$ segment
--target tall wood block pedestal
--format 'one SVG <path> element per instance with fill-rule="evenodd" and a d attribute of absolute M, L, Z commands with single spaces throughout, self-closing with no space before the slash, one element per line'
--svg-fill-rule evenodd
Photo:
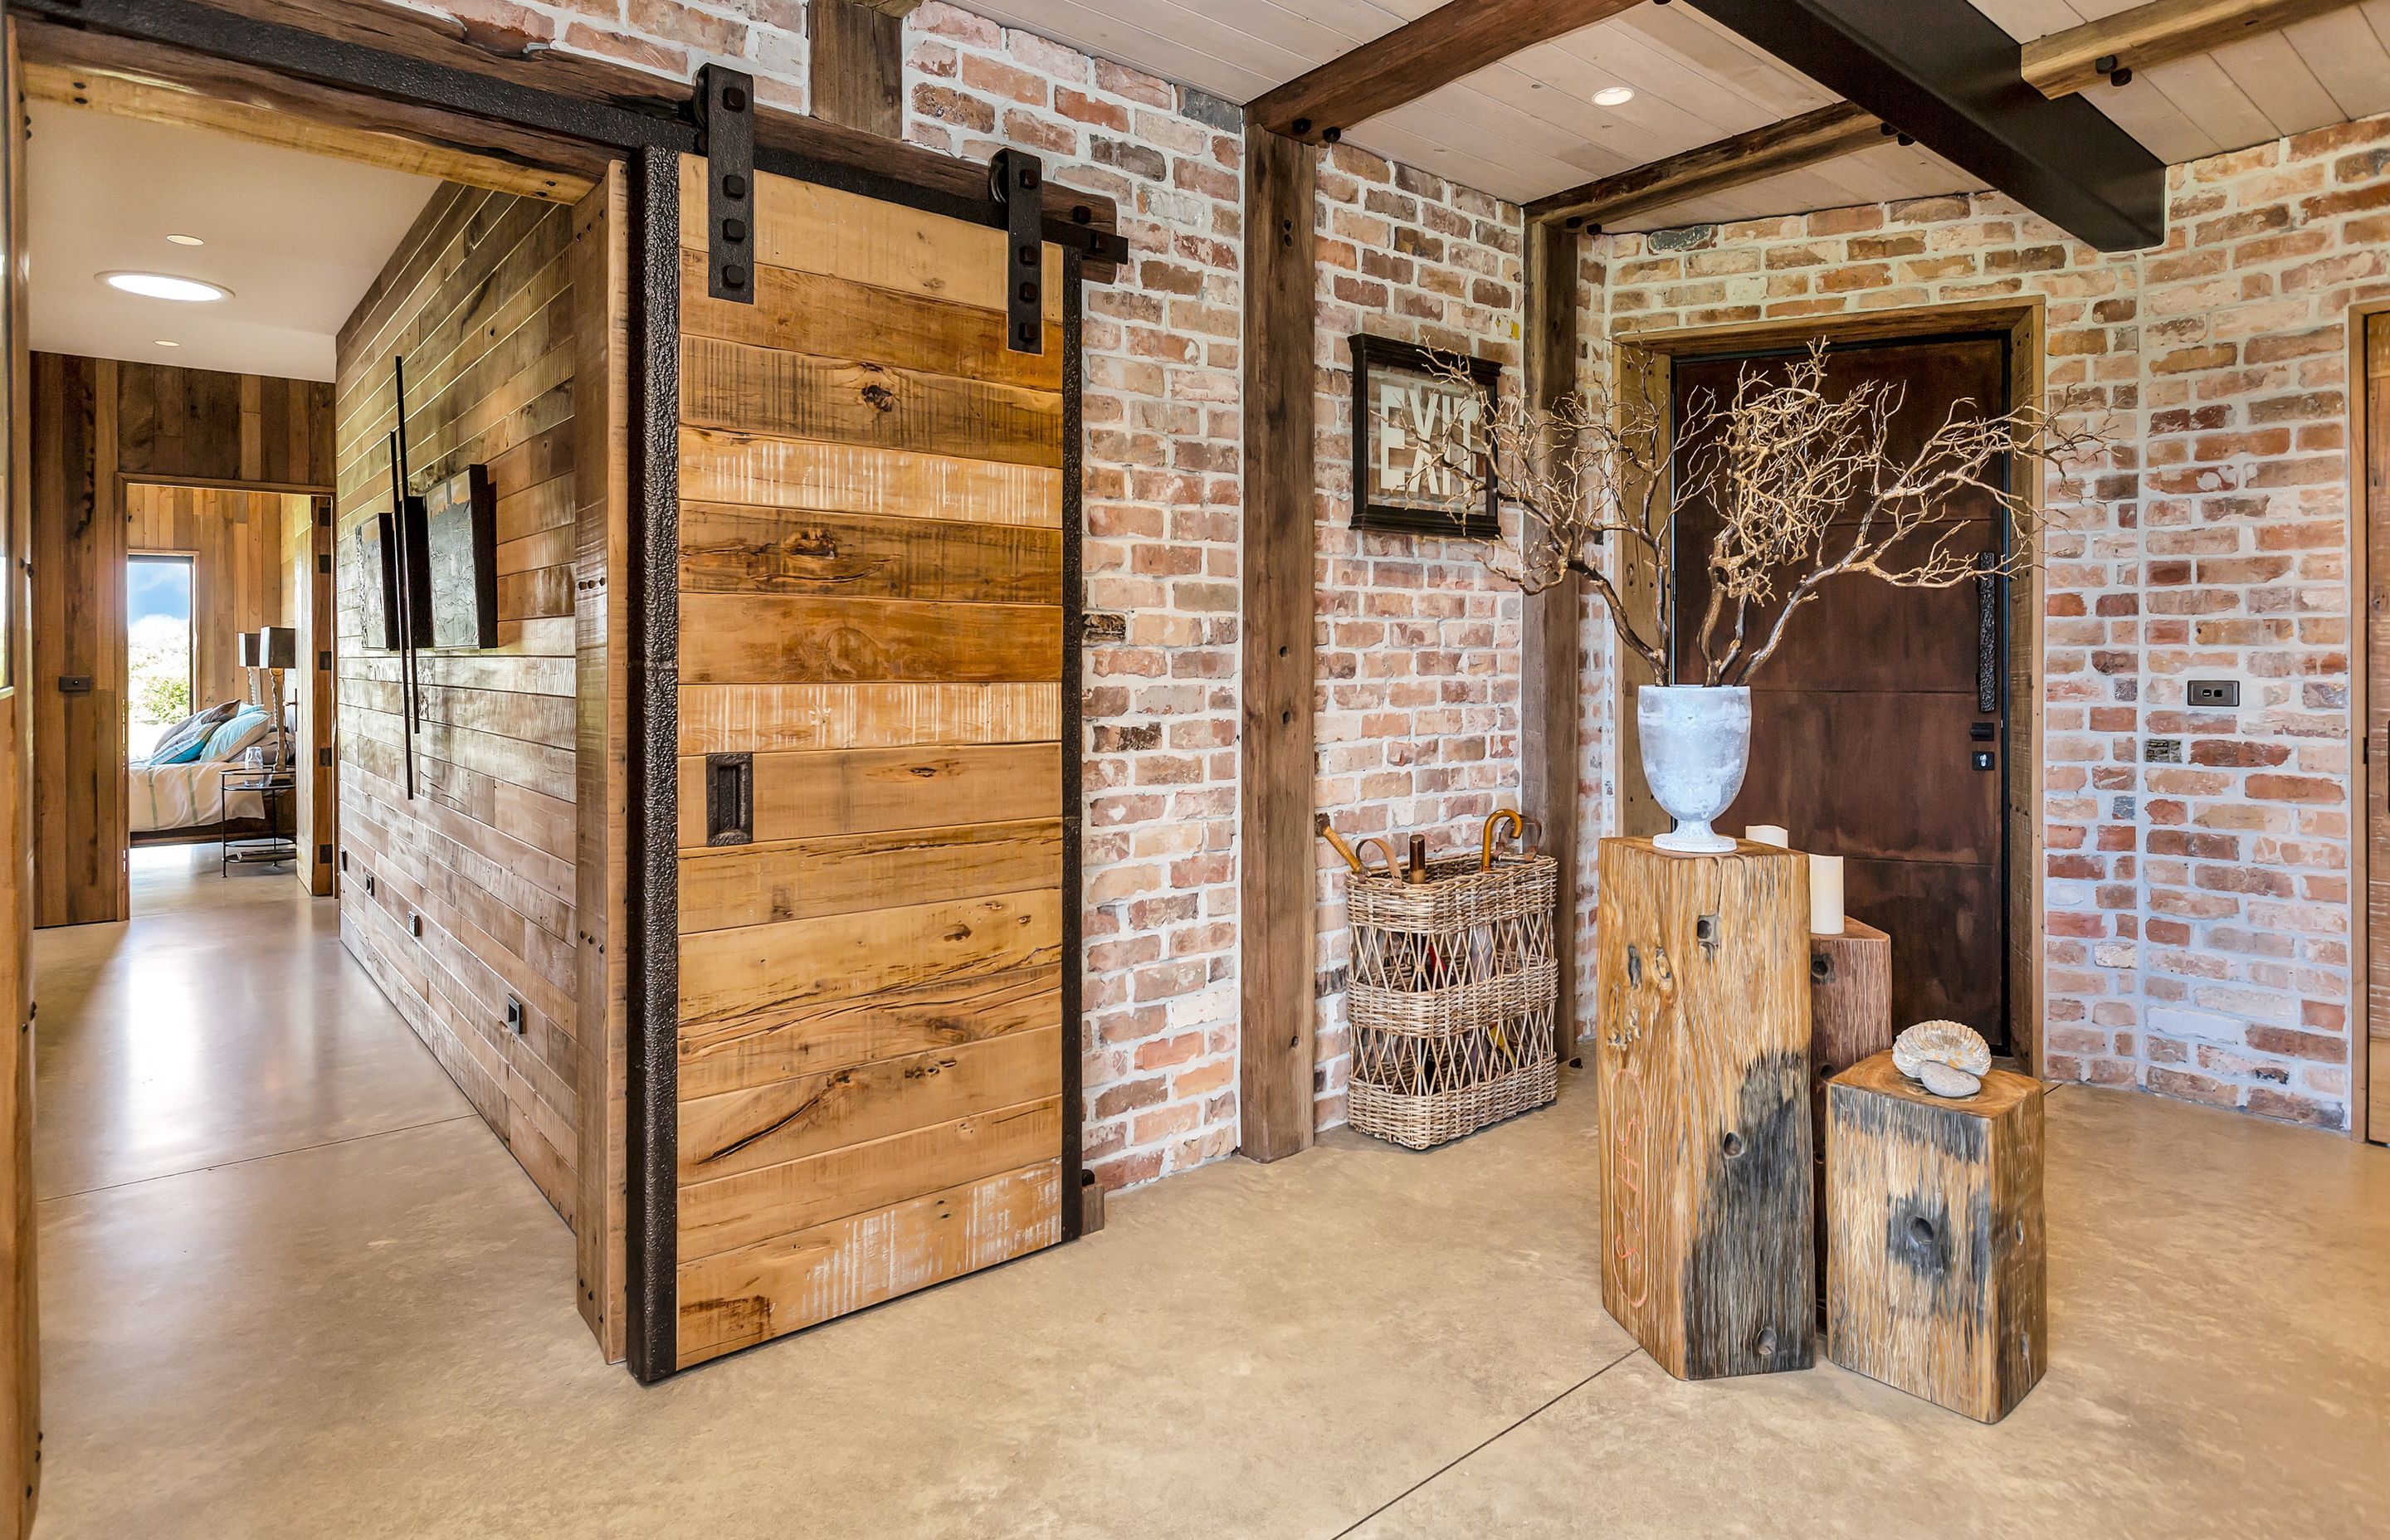
<path fill-rule="evenodd" d="M 1602 841 L 1598 922 L 1598 1129 L 1603 1153 L 1602 1291 L 1605 1307 L 1672 1376 L 1693 1380 L 1808 1367 L 1815 1361 L 1807 857 L 1775 847 L 1743 842 L 1723 855 L 1672 856 L 1639 837 Z"/>
<path fill-rule="evenodd" d="M 2047 1362 L 2041 1085 L 2026 1077 L 1994 1069 L 1975 1097 L 1946 1101 L 1900 1074 L 1887 1051 L 1837 1075 L 1829 1084 L 1828 1183 L 1829 1200 L 1828 1347 L 1836 1364 L 1987 1423 L 2001 1419 L 2040 1379 Z"/>

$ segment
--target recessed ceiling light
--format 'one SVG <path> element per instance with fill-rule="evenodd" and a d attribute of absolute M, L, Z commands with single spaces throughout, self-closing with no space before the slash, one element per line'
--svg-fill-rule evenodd
<path fill-rule="evenodd" d="M 203 238 L 193 235 L 179 233 L 170 233 L 165 237 L 168 242 L 189 247 L 199 247 L 205 244 Z"/>
<path fill-rule="evenodd" d="M 1613 85 L 1598 90 L 1591 98 L 1595 104 L 1606 107 L 1621 106 L 1633 99 L 1636 94 L 1633 88 L 1623 85 Z"/>
<path fill-rule="evenodd" d="M 178 341 L 165 339 L 154 339 L 154 345 L 168 348 L 174 348 L 180 345 Z"/>
<path fill-rule="evenodd" d="M 216 285 L 195 279 L 159 273 L 134 271 L 118 271 L 96 274 L 98 280 L 121 291 L 155 299 L 193 302 L 215 302 L 229 298 L 231 291 Z"/>

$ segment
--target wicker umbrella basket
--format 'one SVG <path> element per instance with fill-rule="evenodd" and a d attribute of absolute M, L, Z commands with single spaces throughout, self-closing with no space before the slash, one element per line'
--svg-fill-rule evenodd
<path fill-rule="evenodd" d="M 1354 954 L 1349 1001 L 1354 1059 L 1348 1116 L 1355 1129 L 1414 1149 L 1429 1149 L 1553 1100 L 1558 1087 L 1553 1014 L 1558 982 L 1553 941 L 1556 864 L 1545 855 L 1501 861 L 1483 871 L 1475 856 L 1432 862 L 1426 884 L 1377 876 L 1354 876 L 1348 883 Z"/>

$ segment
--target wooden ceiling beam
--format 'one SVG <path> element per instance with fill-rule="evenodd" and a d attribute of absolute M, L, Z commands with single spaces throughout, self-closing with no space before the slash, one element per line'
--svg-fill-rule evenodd
<path fill-rule="evenodd" d="M 2153 0 L 2146 4 L 2022 45 L 2020 68 L 2024 80 L 2049 99 L 2082 92 L 2123 71 L 2151 68 L 2347 6 L 2355 0 Z"/>
<path fill-rule="evenodd" d="M 1308 143 L 1333 142 L 1357 122 L 1404 104 L 1533 45 L 1589 26 L 1633 7 L 1640 0 L 1449 0 L 1441 6 L 1262 95 L 1247 105 L 1251 122 Z"/>
<path fill-rule="evenodd" d="M 2020 78 L 2018 43 L 1968 0 L 1687 0 L 1697 9 L 1841 96 L 1857 103 L 2088 245 L 2108 252 L 2161 245 L 2165 237 L 2165 167 L 2130 135 L 2080 96 L 2048 99 Z"/>
<path fill-rule="evenodd" d="M 1527 204 L 1526 213 L 1535 222 L 1570 221 L 1597 226 L 1694 197 L 1713 194 L 1779 173 L 1796 170 L 1882 143 L 1889 131 L 1873 114 L 1851 102 L 1839 102 L 1780 122 L 1729 137 L 1574 187 Z"/>
<path fill-rule="evenodd" d="M 243 66 L 126 39 L 29 21 L 19 22 L 27 96 L 167 125 L 194 128 L 251 141 L 526 197 L 571 203 L 605 173 L 606 157 L 587 146 L 431 109 L 360 98 Z"/>

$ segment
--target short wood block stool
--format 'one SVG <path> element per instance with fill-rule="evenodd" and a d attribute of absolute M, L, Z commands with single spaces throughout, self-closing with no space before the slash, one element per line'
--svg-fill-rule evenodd
<path fill-rule="evenodd" d="M 1836 1364 L 1982 1421 L 1998 1422 L 2024 1397 L 2044 1372 L 2047 1354 L 2041 1085 L 2026 1077 L 1995 1069 L 1973 1097 L 1937 1098 L 1899 1072 L 1887 1051 L 1835 1076 L 1828 1087 L 1828 1354 Z"/>
<path fill-rule="evenodd" d="M 1677 856 L 1657 850 L 1647 838 L 1602 840 L 1598 924 L 1597 1116 L 1602 1158 L 1602 1299 L 1606 1308 L 1672 1376 L 1690 1380 L 1806 1368 L 1816 1357 L 1806 856 L 1776 847 L 1741 842 L 1727 854 Z"/>
<path fill-rule="evenodd" d="M 1812 1111 L 1815 1139 L 1816 1288 L 1819 1325 L 1824 1324 L 1828 1219 L 1824 1171 L 1827 1081 L 1873 1054 L 1890 1049 L 1894 1039 L 1891 1003 L 1891 939 L 1885 931 L 1846 916 L 1844 932 L 1832 935 L 1811 933 L 1810 942 Z"/>

